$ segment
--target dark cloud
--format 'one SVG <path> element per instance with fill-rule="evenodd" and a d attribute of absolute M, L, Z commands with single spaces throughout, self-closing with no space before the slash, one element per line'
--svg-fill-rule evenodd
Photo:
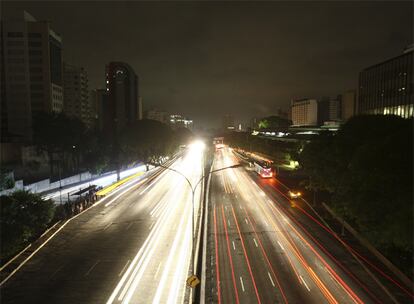
<path fill-rule="evenodd" d="M 112 60 L 120 60 L 130 63 L 141 78 L 141 92 L 145 107 L 156 105 L 169 111 L 181 112 L 204 124 L 218 123 L 223 112 L 230 112 L 239 120 L 246 120 L 252 116 L 266 115 L 280 108 L 287 109 L 291 98 L 327 96 L 334 96 L 346 90 L 356 88 L 358 73 L 363 68 L 399 54 L 407 44 L 412 43 L 412 2 L 335 2 L 171 2 L 152 2 L 27 2 L 5 3 L 4 8 L 19 7 L 28 11 L 39 20 L 50 20 L 54 29 L 63 35 L 65 60 L 84 66 L 89 73 L 91 88 L 104 86 L 104 68 L 106 63 Z"/>

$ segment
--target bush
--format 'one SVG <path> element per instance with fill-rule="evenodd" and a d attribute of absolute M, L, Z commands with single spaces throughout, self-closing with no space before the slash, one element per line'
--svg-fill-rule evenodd
<path fill-rule="evenodd" d="M 1 212 L 0 216 L 1 236 L 1 260 L 3 261 L 14 254 L 25 246 L 33 239 L 39 236 L 47 227 L 53 217 L 55 209 L 54 204 L 52 200 L 44 200 L 40 195 L 31 193 L 27 191 L 17 191 L 9 195 L 0 197 L 0 207 Z"/>

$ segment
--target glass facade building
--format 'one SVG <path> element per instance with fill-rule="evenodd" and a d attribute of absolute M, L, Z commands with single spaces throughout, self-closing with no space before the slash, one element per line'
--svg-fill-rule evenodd
<path fill-rule="evenodd" d="M 413 106 L 414 102 L 413 87 L 413 47 L 399 56 L 388 60 L 365 69 L 359 75 L 358 114 L 392 114 L 407 118 L 414 116 L 414 110 Z"/>

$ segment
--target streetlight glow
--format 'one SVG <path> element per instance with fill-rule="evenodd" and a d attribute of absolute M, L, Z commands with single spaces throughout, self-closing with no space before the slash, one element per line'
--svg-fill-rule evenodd
<path fill-rule="evenodd" d="M 205 148 L 205 143 L 201 140 L 197 140 L 193 142 L 192 142 L 189 146 L 191 152 L 194 153 L 198 153 L 202 152 Z"/>

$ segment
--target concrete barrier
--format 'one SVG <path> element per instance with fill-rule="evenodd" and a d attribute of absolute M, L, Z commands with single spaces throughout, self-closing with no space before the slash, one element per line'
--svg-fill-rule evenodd
<path fill-rule="evenodd" d="M 25 190 L 29 191 L 33 193 L 40 193 L 55 190 L 57 190 L 61 187 L 66 187 L 78 183 L 85 181 L 91 180 L 116 173 L 116 171 L 112 171 L 101 174 L 92 174 L 88 171 L 81 173 L 52 182 L 50 182 L 50 179 L 45 179 L 31 184 L 25 185 L 23 180 L 19 180 L 15 182 L 15 186 L 11 189 L 7 189 L 0 192 L 0 196 L 3 195 L 8 195 L 16 191 L 21 190 Z M 139 165 L 131 168 L 126 169 L 121 172 L 121 177 L 124 178 L 129 176 L 138 172 L 143 165 L 139 163 Z"/>

